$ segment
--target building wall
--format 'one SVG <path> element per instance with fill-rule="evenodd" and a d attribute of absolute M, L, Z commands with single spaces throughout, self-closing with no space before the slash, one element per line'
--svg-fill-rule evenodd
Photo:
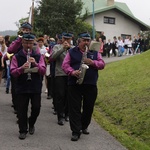
<path fill-rule="evenodd" d="M 117 11 L 113 10 L 111 10 L 97 14 L 95 14 L 95 27 L 96 31 L 104 31 L 104 33 L 106 37 L 107 40 L 110 39 L 112 40 L 114 35 L 115 36 L 117 37 L 122 35 L 121 34 L 131 35 L 133 38 L 133 36 L 138 34 L 140 32 L 140 28 L 136 23 L 125 17 L 121 14 L 120 15 Z M 115 18 L 115 24 L 104 24 L 103 21 L 104 16 L 109 17 Z M 88 17 L 90 18 L 87 18 L 86 22 L 87 22 L 92 25 L 92 16 Z"/>
<path fill-rule="evenodd" d="M 107 6 L 109 6 L 114 5 L 114 0 L 107 0 Z"/>

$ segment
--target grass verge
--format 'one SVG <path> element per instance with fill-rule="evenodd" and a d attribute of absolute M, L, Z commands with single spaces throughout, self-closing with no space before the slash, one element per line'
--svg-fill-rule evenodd
<path fill-rule="evenodd" d="M 125 59 L 120 61 L 107 64 L 104 70 L 99 72 L 99 76 L 98 85 L 99 92 L 95 106 L 95 110 L 93 114 L 94 119 L 102 126 L 107 130 L 123 144 L 126 147 L 130 150 L 150 150 L 150 50 L 139 55 Z"/>

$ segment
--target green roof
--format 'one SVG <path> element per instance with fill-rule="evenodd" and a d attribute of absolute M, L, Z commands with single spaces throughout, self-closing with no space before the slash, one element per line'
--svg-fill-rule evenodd
<path fill-rule="evenodd" d="M 135 21 L 141 24 L 142 26 L 147 27 L 148 27 L 148 25 L 144 23 L 135 17 L 129 8 L 126 4 L 127 3 L 118 2 L 114 2 L 114 5 L 108 6 L 107 5 L 107 0 L 95 0 L 94 3 L 94 10 L 95 14 L 106 11 L 113 9 L 117 9 L 119 11 L 123 13 L 127 16 L 134 20 Z M 85 14 L 87 8 L 88 10 L 89 16 L 92 15 L 93 9 L 93 1 L 91 0 L 82 0 L 83 4 L 84 2 L 82 13 L 81 13 L 82 15 Z"/>
<path fill-rule="evenodd" d="M 108 10 L 112 7 L 116 7 L 120 8 L 124 11 L 130 13 L 128 14 L 133 15 L 129 8 L 128 7 L 125 3 L 115 2 L 114 1 L 114 5 L 110 6 L 107 6 L 107 0 L 96 0 L 94 1 L 95 13 L 100 11 L 101 10 Z M 82 14 L 85 13 L 85 8 L 88 8 L 89 13 L 92 13 L 93 9 L 93 4 L 92 0 L 82 0 L 82 1 L 84 4 Z"/>

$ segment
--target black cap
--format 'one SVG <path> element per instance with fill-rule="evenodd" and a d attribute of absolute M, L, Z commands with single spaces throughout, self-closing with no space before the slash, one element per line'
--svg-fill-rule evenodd
<path fill-rule="evenodd" d="M 31 33 L 27 33 L 23 34 L 22 38 L 25 40 L 34 40 L 35 39 L 35 35 Z"/>
<path fill-rule="evenodd" d="M 62 34 L 58 34 L 57 37 L 59 40 L 62 40 Z"/>
<path fill-rule="evenodd" d="M 87 39 L 91 39 L 91 37 L 89 33 L 88 32 L 85 32 L 78 34 L 78 38 Z"/>
<path fill-rule="evenodd" d="M 72 33 L 64 32 L 62 33 L 62 37 L 67 38 L 72 38 L 73 34 Z"/>
<path fill-rule="evenodd" d="M 27 28 L 31 30 L 32 29 L 32 25 L 30 23 L 26 22 L 25 22 L 21 24 L 21 28 Z"/>

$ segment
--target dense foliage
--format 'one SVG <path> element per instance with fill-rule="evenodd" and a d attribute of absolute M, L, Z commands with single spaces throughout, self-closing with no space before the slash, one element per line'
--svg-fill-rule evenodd
<path fill-rule="evenodd" d="M 36 32 L 38 34 L 47 34 L 54 37 L 57 33 L 68 32 L 66 31 L 74 33 L 75 35 L 80 32 L 87 31 L 91 33 L 92 33 L 92 27 L 86 23 L 81 20 L 80 16 L 83 6 L 83 4 L 81 0 L 54 0 L 40 0 L 39 3 L 38 7 L 35 9 L 34 14 L 34 32 Z"/>

